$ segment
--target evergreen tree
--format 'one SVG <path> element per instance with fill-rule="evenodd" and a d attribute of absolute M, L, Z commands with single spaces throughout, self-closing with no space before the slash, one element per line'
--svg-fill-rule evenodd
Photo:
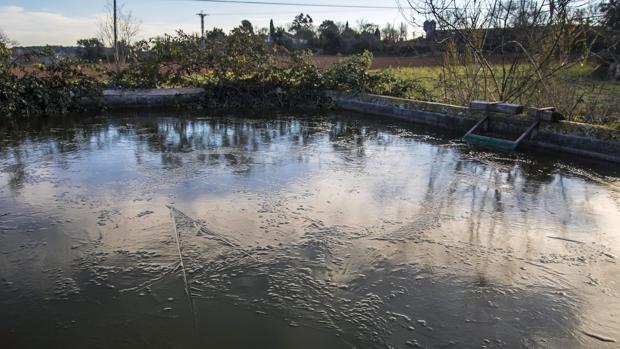
<path fill-rule="evenodd" d="M 240 28 L 243 32 L 251 34 L 254 34 L 254 31 L 252 23 L 248 20 L 242 20 Z"/>

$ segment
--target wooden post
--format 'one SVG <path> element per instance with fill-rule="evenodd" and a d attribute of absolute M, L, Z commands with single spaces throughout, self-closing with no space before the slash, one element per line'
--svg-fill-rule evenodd
<path fill-rule="evenodd" d="M 115 58 L 116 72 L 119 73 L 120 71 L 119 56 L 118 43 L 117 16 L 117 0 L 113 0 L 113 23 L 114 29 L 113 27 L 114 45 L 114 54 Z"/>

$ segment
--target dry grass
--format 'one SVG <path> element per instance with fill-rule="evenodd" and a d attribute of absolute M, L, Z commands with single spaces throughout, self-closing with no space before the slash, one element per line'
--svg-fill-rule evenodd
<path fill-rule="evenodd" d="M 571 120 L 602 124 L 609 124 L 620 125 L 620 81 L 602 80 L 594 78 L 592 73 L 594 68 L 590 65 L 575 66 L 565 71 L 549 85 L 555 91 L 555 101 L 537 98 L 535 106 L 548 106 L 553 105 L 561 111 Z M 388 71 L 403 79 L 416 81 L 421 86 L 428 90 L 433 100 L 438 101 L 450 102 L 450 98 L 440 86 L 442 57 L 382 57 L 375 57 L 372 67 L 373 71 Z M 324 68 L 329 67 L 343 57 L 337 56 L 315 56 L 314 61 L 317 66 Z M 535 103 L 528 101 L 519 101 L 525 104 Z"/>
<path fill-rule="evenodd" d="M 403 68 L 421 67 L 428 66 L 437 66 L 441 64 L 441 57 L 409 57 L 387 56 L 375 56 L 372 65 L 372 69 Z M 314 63 L 320 68 L 327 68 L 336 63 L 340 59 L 345 57 L 343 56 L 328 56 L 322 55 L 320 56 L 314 56 L 313 59 Z"/>

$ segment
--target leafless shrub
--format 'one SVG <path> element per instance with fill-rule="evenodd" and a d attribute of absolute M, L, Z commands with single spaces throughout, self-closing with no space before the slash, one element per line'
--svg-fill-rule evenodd
<path fill-rule="evenodd" d="M 588 53 L 587 26 L 576 11 L 571 7 L 573 0 L 553 0 L 541 2 L 531 0 L 401 0 L 401 7 L 413 12 L 412 18 L 431 18 L 437 22 L 438 30 L 429 38 L 443 45 L 443 70 L 440 84 L 444 98 L 451 102 L 465 104 L 474 99 L 520 102 L 540 100 L 542 96 L 555 106 L 561 102 L 553 80 L 564 70 L 583 59 Z"/>
<path fill-rule="evenodd" d="M 17 42 L 14 41 L 10 39 L 6 33 L 1 29 L 0 30 L 0 44 L 4 46 L 5 47 L 9 48 L 9 47 L 17 45 Z"/>
<path fill-rule="evenodd" d="M 130 53 L 131 48 L 140 32 L 141 22 L 134 17 L 131 11 L 125 11 L 125 4 L 121 2 L 117 9 L 117 22 L 118 52 L 115 52 L 115 61 L 120 64 L 124 64 Z M 100 20 L 99 25 L 99 31 L 98 35 L 100 40 L 108 47 L 114 47 L 114 9 L 111 1 L 107 1 L 105 17 Z"/>

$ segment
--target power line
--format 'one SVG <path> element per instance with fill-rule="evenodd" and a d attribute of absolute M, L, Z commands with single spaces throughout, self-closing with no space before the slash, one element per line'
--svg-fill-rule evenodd
<path fill-rule="evenodd" d="M 408 6 L 403 7 L 397 6 L 384 6 L 362 5 L 332 4 L 291 3 L 278 1 L 243 0 L 188 0 L 191 1 L 195 1 L 215 3 L 234 4 L 249 4 L 256 5 L 279 6 L 303 6 L 310 7 L 333 8 L 361 9 L 374 10 L 422 10 L 423 8 Z M 568 8 L 575 9 L 594 3 L 592 0 L 580 0 L 584 2 L 582 3 Z M 443 8 L 444 10 L 451 9 L 455 10 L 459 9 L 463 10 L 472 9 L 476 9 L 476 7 L 469 7 L 449 7 Z M 244 15 L 241 13 L 220 13 L 222 14 L 214 13 L 211 15 L 221 15 L 225 16 L 238 15 Z M 600 17 L 600 14 L 582 18 L 586 19 L 591 19 Z M 550 11 L 547 9 L 543 9 L 539 12 L 545 13 Z M 258 15 L 259 13 L 254 12 L 250 14 Z"/>
<path fill-rule="evenodd" d="M 113 37 L 114 45 L 115 65 L 117 73 L 121 72 L 120 71 L 119 59 L 118 38 L 118 15 L 117 0 L 113 0 Z"/>
<path fill-rule="evenodd" d="M 334 8 L 364 9 L 385 10 L 424 10 L 427 8 L 409 6 L 411 5 L 401 7 L 399 6 L 385 6 L 363 5 L 330 4 L 293 3 L 270 1 L 248 0 L 189 0 L 192 1 L 209 2 L 214 3 L 237 4 L 268 5 L 275 6 L 300 6 L 311 7 Z M 477 9 L 477 7 L 470 7 L 467 6 L 463 7 L 443 7 L 440 9 L 447 10 L 449 9 L 454 10 L 458 10 Z M 568 7 L 571 9 L 575 9 L 595 3 L 590 0 L 584 0 L 585 2 L 581 4 Z M 549 12 L 549 10 L 543 10 L 539 12 Z"/>
<path fill-rule="evenodd" d="M 211 12 L 210 16 L 261 16 L 263 15 L 269 17 L 275 15 L 280 15 L 299 14 L 299 11 L 292 10 L 288 11 L 284 11 L 272 12 L 274 11 L 266 12 Z M 325 11 L 318 10 L 312 11 L 312 15 L 319 14 L 335 14 L 350 13 L 351 9 L 347 10 L 323 10 Z M 363 12 L 363 9 L 358 12 L 362 13 L 367 11 L 370 12 L 379 10 L 381 9 L 367 9 Z"/>
<path fill-rule="evenodd" d="M 400 9 L 399 7 L 389 6 L 358 5 L 332 4 L 321 4 L 299 3 L 274 2 L 270 1 L 260 1 L 238 0 L 191 0 L 193 1 L 197 1 L 217 3 L 242 4 L 267 5 L 290 6 L 320 7 L 335 8 L 344 8 L 367 9 L 392 9 L 396 10 Z"/>

